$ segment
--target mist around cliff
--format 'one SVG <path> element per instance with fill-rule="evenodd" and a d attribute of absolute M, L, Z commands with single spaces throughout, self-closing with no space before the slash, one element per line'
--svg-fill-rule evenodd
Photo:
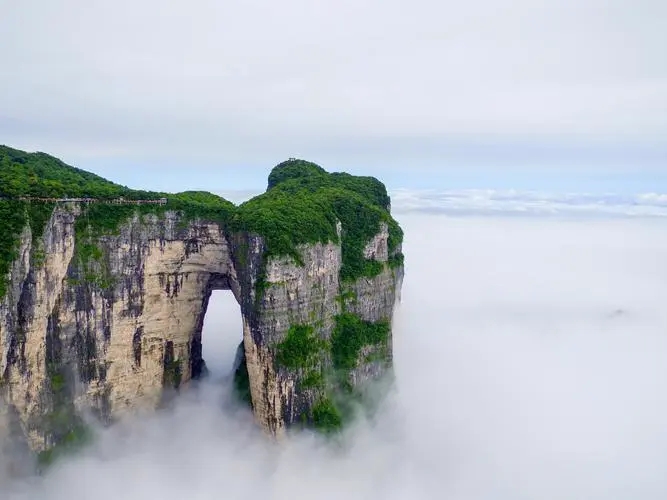
<path fill-rule="evenodd" d="M 340 446 L 332 446 L 313 435 L 303 435 L 278 447 L 267 441 L 249 420 L 247 411 L 229 404 L 229 386 L 221 381 L 241 336 L 233 299 L 221 292 L 211 301 L 203 343 L 212 378 L 198 390 L 183 395 L 173 412 L 148 416 L 99 433 L 97 443 L 78 456 L 59 463 L 45 477 L 4 485 L 0 497 L 20 500 L 137 499 L 432 499 L 667 499 L 667 258 L 667 233 L 663 222 L 638 218 L 613 220 L 517 218 L 398 214 L 405 231 L 406 276 L 400 305 L 395 318 L 395 360 L 397 383 L 378 421 L 352 427 Z"/>

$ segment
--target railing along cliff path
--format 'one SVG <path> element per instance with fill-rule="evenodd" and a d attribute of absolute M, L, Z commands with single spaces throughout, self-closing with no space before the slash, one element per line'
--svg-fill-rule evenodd
<path fill-rule="evenodd" d="M 87 198 L 56 198 L 34 197 L 24 197 L 15 198 L 20 201 L 41 202 L 65 202 L 84 203 L 88 204 L 93 203 L 102 203 L 118 205 L 142 205 L 146 204 L 167 205 L 167 198 L 162 198 L 155 200 L 128 200 L 123 198 L 109 199 Z"/>

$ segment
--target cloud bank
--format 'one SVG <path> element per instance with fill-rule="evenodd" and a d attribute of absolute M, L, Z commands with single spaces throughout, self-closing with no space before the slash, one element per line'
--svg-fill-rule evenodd
<path fill-rule="evenodd" d="M 611 193 L 606 194 L 578 193 L 551 193 L 532 191 L 480 189 L 458 190 L 428 190 L 396 189 L 391 192 L 392 208 L 400 213 L 421 213 L 446 214 L 458 216 L 467 215 L 475 215 L 581 217 L 642 217 L 667 217 L 667 195 L 660 193 L 643 193 L 626 195 Z"/>
<path fill-rule="evenodd" d="M 397 309 L 395 337 L 396 387 L 377 421 L 358 424 L 337 447 L 328 445 L 314 436 L 304 434 L 279 445 L 269 443 L 251 423 L 247 412 L 230 404 L 228 388 L 218 380 L 183 395 L 174 411 L 128 422 L 101 433 L 96 444 L 78 457 L 63 462 L 41 479 L 3 484 L 3 497 L 12 500 L 210 499 L 215 498 L 256 499 L 500 499 L 534 498 L 560 500 L 566 498 L 663 500 L 667 495 L 667 365 L 663 362 L 667 346 L 665 297 L 667 293 L 667 237 L 662 222 L 635 218 L 591 221 L 518 218 L 461 218 L 405 213 L 400 218 L 406 230 L 407 271 L 401 306 Z M 240 336 L 232 305 L 210 318 L 203 342 L 235 344 Z M 224 375 L 223 366 L 211 367 Z"/>

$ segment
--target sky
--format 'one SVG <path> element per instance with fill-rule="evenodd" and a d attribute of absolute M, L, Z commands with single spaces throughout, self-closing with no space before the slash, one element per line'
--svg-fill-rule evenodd
<path fill-rule="evenodd" d="M 484 188 L 564 191 L 667 192 L 667 4 L 662 0 L 515 0 L 511 2 L 430 0 L 347 0 L 259 2 L 183 1 L 3 0 L 0 21 L 0 142 L 28 151 L 43 150 L 76 165 L 132 187 L 174 191 L 184 189 L 262 189 L 270 167 L 289 157 L 307 158 L 329 169 L 379 176 L 391 188 Z"/>
<path fill-rule="evenodd" d="M 63 461 L 42 478 L 3 484 L 4 500 L 224 499 L 272 500 L 317 499 L 516 500 L 520 499 L 663 500 L 667 497 L 667 404 L 666 325 L 667 268 L 664 264 L 667 242 L 664 222 L 650 218 L 595 218 L 469 217 L 397 211 L 405 233 L 406 277 L 394 319 L 394 356 L 396 383 L 375 422 L 357 422 L 337 445 L 327 444 L 311 435 L 300 434 L 276 446 L 252 425 L 249 413 L 231 404 L 225 378 L 241 335 L 239 309 L 230 293 L 219 291 L 212 296 L 203 334 L 204 355 L 213 378 L 198 390 L 183 391 L 175 408 L 98 431 L 95 443 L 75 458 Z"/>
<path fill-rule="evenodd" d="M 494 0 L 365 0 L 199 1 L 0 0 L 0 144 L 51 153 L 74 165 L 135 188 L 171 191 L 205 189 L 241 198 L 264 189 L 269 168 L 290 156 L 313 160 L 327 169 L 378 176 L 391 188 L 393 209 L 405 229 L 406 278 L 394 325 L 396 385 L 377 421 L 357 423 L 335 449 L 307 433 L 276 447 L 252 426 L 248 413 L 231 403 L 226 368 L 240 339 L 238 308 L 230 294 L 215 293 L 207 315 L 203 343 L 212 380 L 180 397 L 176 409 L 98 431 L 97 442 L 78 457 L 62 462 L 45 477 L 11 483 L 0 473 L 3 494 L 13 500 L 192 498 L 284 499 L 307 498 L 390 499 L 667 499 L 667 374 L 665 337 L 667 174 L 667 3 L 663 0 Z"/>

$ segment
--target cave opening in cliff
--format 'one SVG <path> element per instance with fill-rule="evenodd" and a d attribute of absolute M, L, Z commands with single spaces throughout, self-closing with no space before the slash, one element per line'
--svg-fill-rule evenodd
<path fill-rule="evenodd" d="M 233 367 L 237 349 L 243 337 L 242 331 L 242 317 L 240 307 L 231 290 L 225 289 L 214 289 L 211 293 L 204 318 L 201 337 L 202 355 L 207 370 L 212 376 L 217 377 L 229 374 Z"/>

